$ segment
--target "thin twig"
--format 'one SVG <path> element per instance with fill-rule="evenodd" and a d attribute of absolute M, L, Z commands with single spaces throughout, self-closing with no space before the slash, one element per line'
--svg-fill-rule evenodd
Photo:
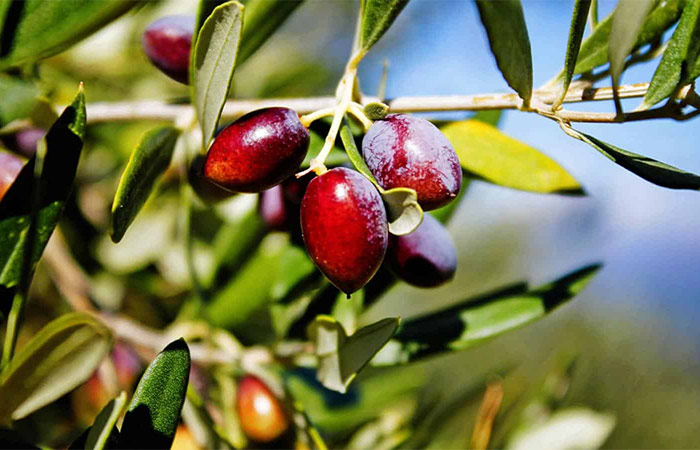
<path fill-rule="evenodd" d="M 523 101 L 514 93 L 491 94 L 411 97 L 397 97 L 388 102 L 391 111 L 397 113 L 416 112 L 501 110 L 499 109 L 519 109 Z M 171 121 L 184 114 L 191 113 L 191 106 L 186 104 L 175 105 L 157 101 L 134 101 L 132 102 L 114 102 L 92 103 L 87 106 L 87 117 L 90 124 L 109 122 L 142 120 Z M 293 109 L 300 114 L 310 114 L 316 111 L 336 107 L 337 99 L 331 95 L 322 97 L 262 99 L 250 100 L 230 100 L 225 104 L 222 114 L 223 119 L 234 119 L 252 110 L 274 106 L 283 106 Z M 564 103 L 573 103 L 610 100 L 614 97 L 612 87 L 593 88 L 572 85 L 564 99 Z M 639 83 L 619 86 L 618 91 L 620 99 L 644 97 L 650 83 Z M 533 93 L 538 104 L 551 105 L 556 99 L 557 92 L 550 90 L 538 90 Z M 576 121 L 617 122 L 606 117 L 604 121 L 597 113 L 581 113 L 570 116 L 567 120 Z M 363 99 L 365 103 L 379 101 L 378 98 L 366 96 Z M 681 96 L 689 91 L 687 87 L 681 91 Z"/>

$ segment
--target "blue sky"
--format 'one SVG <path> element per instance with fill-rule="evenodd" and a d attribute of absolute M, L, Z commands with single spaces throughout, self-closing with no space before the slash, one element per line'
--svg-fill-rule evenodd
<path fill-rule="evenodd" d="M 654 186 L 620 168 L 586 145 L 564 135 L 555 123 L 532 114 L 509 112 L 504 117 L 502 129 L 507 133 L 547 153 L 573 173 L 591 195 L 587 199 L 533 195 L 475 182 L 452 231 L 461 248 L 474 248 L 473 258 L 482 261 L 493 252 L 493 242 L 480 246 L 485 234 L 497 227 L 522 234 L 526 243 L 494 273 L 482 273 L 464 250 L 458 280 L 474 281 L 474 292 L 517 279 L 526 278 L 542 282 L 587 262 L 601 260 L 606 263 L 605 269 L 581 298 L 578 307 L 614 310 L 641 317 L 657 316 L 662 320 L 673 320 L 678 331 L 696 334 L 700 295 L 700 278 L 696 274 L 700 261 L 700 192 L 670 190 Z M 383 58 L 390 60 L 388 96 L 506 92 L 508 88 L 493 61 L 473 1 L 413 0 L 388 35 L 374 48 L 361 67 L 362 86 L 371 94 L 377 85 Z M 581 124 L 577 128 L 625 149 L 647 155 L 691 172 L 700 173 L 697 121 L 681 123 L 666 120 L 628 124 Z M 524 8 L 532 46 L 535 85 L 542 85 L 562 68 L 572 5 L 568 2 L 525 0 Z M 628 72 L 623 83 L 649 81 L 659 60 Z M 575 106 L 592 111 L 613 111 L 612 102 Z M 459 295 L 454 286 L 435 293 L 436 297 L 453 297 Z M 601 13 L 609 13 L 615 2 L 601 3 Z M 425 296 L 425 292 L 408 290 L 401 295 Z M 632 109 L 638 100 L 631 100 L 624 105 Z"/>

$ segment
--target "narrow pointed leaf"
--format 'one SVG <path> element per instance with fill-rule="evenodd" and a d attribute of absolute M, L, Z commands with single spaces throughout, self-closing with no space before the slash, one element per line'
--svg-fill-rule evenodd
<path fill-rule="evenodd" d="M 620 77 L 624 68 L 625 62 L 627 57 L 634 48 L 646 17 L 653 7 L 656 0 L 619 0 L 613 15 L 609 44 L 609 50 L 610 70 L 614 92 L 617 92 L 615 88 L 619 85 Z M 616 105 L 619 114 L 619 103 L 616 96 Z"/>
<path fill-rule="evenodd" d="M 408 234 L 414 231 L 421 223 L 423 219 L 423 211 L 417 200 L 417 195 L 414 189 L 408 188 L 395 188 L 387 190 L 383 189 L 372 174 L 358 150 L 349 126 L 343 125 L 340 132 L 340 136 L 346 150 L 348 158 L 356 169 L 372 182 L 378 189 L 387 208 L 387 213 L 389 220 L 389 230 L 392 234 L 400 236 Z"/>
<path fill-rule="evenodd" d="M 38 189 L 38 209 L 36 231 L 30 265 L 32 269 L 40 257 L 54 229 L 60 218 L 66 201 L 72 189 L 82 147 L 86 121 L 85 108 L 85 99 L 81 88 L 73 103 L 66 108 L 45 136 L 46 153 L 43 162 Z M 33 186 L 35 182 L 35 166 L 38 156 L 34 156 L 24 167 L 15 181 L 8 190 L 0 203 L 0 285 L 9 288 L 16 286 L 19 281 L 31 221 Z"/>
<path fill-rule="evenodd" d="M 406 5 L 409 0 L 361 0 L 361 7 L 360 11 L 361 17 L 361 21 L 359 39 L 359 46 L 362 51 L 366 52 L 380 39 L 393 23 L 396 18 Z"/>
<path fill-rule="evenodd" d="M 112 207 L 111 226 L 111 238 L 115 243 L 120 241 L 151 193 L 157 181 L 169 166 L 179 133 L 177 129 L 171 126 L 163 126 L 151 130 L 144 135 L 136 148 L 132 153 L 120 180 L 114 199 Z"/>
<path fill-rule="evenodd" d="M 118 397 L 112 400 L 104 407 L 95 420 L 88 433 L 85 446 L 84 448 L 88 449 L 101 450 L 107 447 L 108 442 L 115 442 L 118 437 L 118 431 L 116 425 L 118 420 L 124 411 L 127 405 L 127 394 L 123 390 Z"/>
<path fill-rule="evenodd" d="M 582 42 L 585 29 L 592 0 L 576 0 L 574 4 L 574 8 L 571 21 L 568 40 L 564 68 L 564 77 L 560 84 L 558 98 L 553 105 L 553 109 L 561 105 L 568 89 L 573 76 Z"/>
<path fill-rule="evenodd" d="M 585 73 L 609 62 L 608 54 L 610 34 L 613 18 L 613 13 L 601 20 L 582 44 L 574 71 L 574 75 Z M 659 3 L 647 17 L 637 38 L 636 44 L 633 51 L 638 49 L 644 45 L 660 39 L 665 31 L 671 27 L 679 18 L 684 4 L 684 0 L 666 0 Z M 563 80 L 566 72 L 562 70 L 557 76 L 557 80 Z"/>
<path fill-rule="evenodd" d="M 19 420 L 73 390 L 89 378 L 112 347 L 113 339 L 111 332 L 101 323 L 91 316 L 83 313 L 71 313 L 60 317 L 42 328 L 15 356 L 0 376 L 0 424 L 6 424 L 11 420 Z"/>
<path fill-rule="evenodd" d="M 648 157 L 630 152 L 600 140 L 592 136 L 583 133 L 577 132 L 580 139 L 593 147 L 612 161 L 638 176 L 656 185 L 672 189 L 681 189 L 700 190 L 700 176 L 685 171 Z"/>
<path fill-rule="evenodd" d="M 316 354 L 319 360 L 319 365 L 317 375 L 318 379 L 326 388 L 344 393 L 357 374 L 376 354 L 387 343 L 398 327 L 400 322 L 399 318 L 387 318 L 359 329 L 352 336 L 347 336 L 343 326 L 330 316 L 320 316 L 309 326 L 309 334 L 311 341 L 315 343 Z"/>
<path fill-rule="evenodd" d="M 120 434 L 119 448 L 170 448 L 173 441 L 186 395 L 190 369 L 190 353 L 187 345 L 183 339 L 178 339 L 167 346 L 149 366 L 139 382 L 126 414 Z"/>
<path fill-rule="evenodd" d="M 109 0 L 100 1 L 88 0 L 64 0 L 58 1 L 32 0 L 17 1 L 3 0 L 0 4 L 0 70 L 31 63 L 58 53 L 102 28 L 109 23 L 140 3 L 139 1 Z"/>
<path fill-rule="evenodd" d="M 449 124 L 441 129 L 455 149 L 463 169 L 469 175 L 496 184 L 517 189 L 541 193 L 560 193 L 582 195 L 584 190 L 573 177 L 555 161 L 537 150 L 502 133 L 496 128 L 483 122 L 475 120 L 467 120 Z"/>
<path fill-rule="evenodd" d="M 678 25 L 671 38 L 651 81 L 649 88 L 639 109 L 647 109 L 670 96 L 680 83 L 692 81 L 693 77 L 688 72 L 694 65 L 697 60 L 698 47 L 700 46 L 700 2 L 693 0 L 687 2 Z"/>
<path fill-rule="evenodd" d="M 481 20 L 486 30 L 493 55 L 500 70 L 509 86 L 515 90 L 523 100 L 525 105 L 529 104 L 532 92 L 533 77 L 532 72 L 532 61 L 529 37 L 520 0 L 476 0 L 477 5 Z"/>
<path fill-rule="evenodd" d="M 248 0 L 242 2 L 245 7 L 245 23 L 243 28 L 239 53 L 237 59 L 238 66 L 242 64 L 251 56 L 267 41 L 269 37 L 277 31 L 298 7 L 302 4 L 304 0 Z M 225 0 L 200 0 L 196 21 L 195 36 L 214 9 L 225 2 Z"/>
<path fill-rule="evenodd" d="M 551 283 L 528 291 L 525 284 L 517 284 L 497 292 L 463 301 L 443 310 L 427 314 L 404 321 L 384 351 L 377 356 L 376 365 L 383 365 L 409 362 L 441 352 L 459 350 L 475 346 L 499 335 L 541 318 L 582 291 L 587 284 L 600 268 L 601 264 L 594 264 L 577 270 Z"/>
<path fill-rule="evenodd" d="M 236 1 L 230 1 L 215 8 L 204 23 L 198 35 L 191 63 L 192 99 L 203 136 L 203 148 L 207 147 L 217 127 L 222 109 L 227 98 L 236 63 L 243 25 L 243 5 Z"/>

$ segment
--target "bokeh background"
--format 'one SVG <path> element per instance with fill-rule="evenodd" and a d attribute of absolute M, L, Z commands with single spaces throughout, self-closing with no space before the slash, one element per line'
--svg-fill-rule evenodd
<path fill-rule="evenodd" d="M 449 228 L 459 248 L 459 270 L 453 283 L 432 291 L 399 286 L 367 313 L 367 320 L 390 315 L 411 316 L 521 279 L 542 284 L 587 263 L 601 261 L 606 266 L 582 294 L 547 319 L 497 339 L 480 348 L 424 362 L 417 369 L 429 380 L 442 380 L 443 395 L 487 372 L 511 363 L 525 373 L 537 374 L 562 352 L 579 354 L 567 403 L 613 413 L 618 423 L 605 447 L 661 448 L 698 447 L 700 423 L 700 333 L 698 307 L 700 300 L 700 196 L 697 192 L 668 190 L 652 185 L 615 165 L 587 145 L 566 136 L 555 123 L 535 115 L 515 111 L 502 115 L 501 130 L 555 158 L 579 180 L 589 195 L 582 197 L 529 194 L 474 181 Z M 389 63 L 387 97 L 507 92 L 507 86 L 494 63 L 474 3 L 461 0 L 412 0 L 391 29 L 360 65 L 361 88 L 370 95 L 376 92 L 385 58 Z M 349 0 L 308 0 L 252 59 L 236 70 L 233 93 L 236 98 L 331 95 L 349 52 L 357 2 Z M 57 98 L 71 98 L 77 78 L 86 82 L 88 101 L 136 99 L 177 99 L 188 92 L 150 67 L 139 48 L 139 33 L 152 19 L 168 14 L 194 14 L 195 2 L 180 0 L 150 3 L 137 13 L 128 15 L 70 51 L 49 60 L 41 76 L 59 82 Z M 697 120 L 678 124 L 669 119 L 625 124 L 580 125 L 580 129 L 615 145 L 696 173 L 700 172 Z M 572 6 L 571 2 L 525 0 L 524 7 L 533 52 L 535 85 L 544 84 L 562 68 Z M 93 134 L 113 134 L 108 143 L 91 150 L 83 169 L 99 167 L 104 154 L 117 151 L 124 160 L 146 126 L 102 126 Z M 629 69 L 623 83 L 649 81 L 657 60 Z M 437 443 L 445 447 L 465 446 L 470 433 L 448 435 Z M 613 111 L 612 102 L 569 105 L 574 110 Z M 452 416 L 456 429 L 470 429 L 471 410 Z M 601 17 L 613 9 L 614 1 L 601 0 Z M 114 279 L 104 279 L 104 290 L 120 289 Z M 431 115 L 435 118 L 467 118 L 468 114 Z M 103 191 L 113 190 L 117 177 L 111 177 Z M 636 99 L 624 102 L 627 109 L 636 106 Z"/>

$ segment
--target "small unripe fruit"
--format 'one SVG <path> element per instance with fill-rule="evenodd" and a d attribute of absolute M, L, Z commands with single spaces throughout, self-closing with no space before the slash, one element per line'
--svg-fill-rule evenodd
<path fill-rule="evenodd" d="M 365 135 L 362 145 L 363 156 L 370 170 L 382 187 L 386 189 L 405 187 L 414 189 L 417 193 L 419 204 L 426 210 L 436 209 L 450 202 L 460 190 L 462 175 L 459 161 L 455 151 L 445 136 L 431 123 L 425 119 L 403 114 L 390 114 L 383 120 L 376 121 Z"/>
<path fill-rule="evenodd" d="M 301 223 L 303 239 L 308 252 L 315 264 L 333 284 L 347 294 L 357 291 L 371 279 L 382 263 L 388 243 L 388 229 L 386 213 L 381 197 L 373 184 L 356 171 L 344 168 L 335 168 L 312 180 L 307 189 L 301 205 Z"/>
<path fill-rule="evenodd" d="M 280 437 L 289 427 L 289 421 L 280 401 L 261 379 L 251 375 L 247 375 L 239 380 L 236 398 L 236 407 L 241 429 L 249 439 L 263 443 L 270 442 Z"/>
<path fill-rule="evenodd" d="M 19 156 L 5 151 L 0 150 L 0 199 L 1 201 L 5 194 L 19 174 L 26 161 Z"/>
<path fill-rule="evenodd" d="M 276 185 L 292 175 L 302 163 L 308 149 L 310 138 L 308 130 L 302 125 L 296 112 L 290 109 L 276 107 L 256 110 L 240 118 L 224 129 L 216 138 L 210 147 L 204 167 L 204 176 L 212 182 L 233 192 L 260 192 Z"/>
<path fill-rule="evenodd" d="M 410 234 L 402 236 L 391 235 L 387 255 L 387 260 L 395 274 L 405 282 L 418 287 L 436 287 L 452 279 L 456 270 L 457 260 L 457 253 L 451 236 L 444 226 L 429 214 L 425 214 L 423 221 L 419 227 Z"/>
<path fill-rule="evenodd" d="M 150 24 L 143 33 L 142 40 L 142 46 L 145 53 L 151 62 L 164 73 L 171 78 L 186 85 L 188 80 L 191 46 L 195 22 L 192 16 L 178 16 L 164 17 Z"/>

